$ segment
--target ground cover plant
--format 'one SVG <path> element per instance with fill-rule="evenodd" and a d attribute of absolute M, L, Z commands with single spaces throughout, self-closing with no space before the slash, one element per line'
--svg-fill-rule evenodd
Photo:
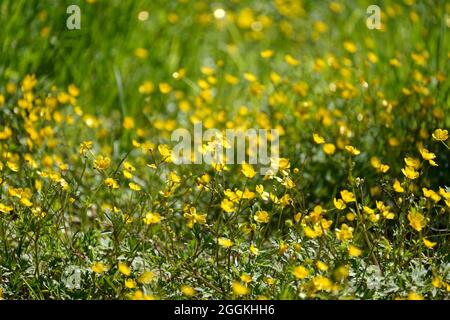
<path fill-rule="evenodd" d="M 362 1 L 252 0 L 210 1 L 203 0 L 67 1 L 2 0 L 0 10 L 0 299 L 449 299 L 450 286 L 450 221 L 449 58 L 450 2 L 442 0 Z M 279 170 L 261 176 L 258 164 L 176 164 L 171 133 L 178 128 L 192 129 L 197 122 L 205 129 L 278 129 L 280 158 L 272 158 Z M 67 28 L 68 6 L 78 5 L 81 16 L 80 29 Z M 377 5 L 382 16 L 379 28 L 368 28 L 368 6 Z M 222 136 L 201 143 L 201 154 L 223 145 Z"/>

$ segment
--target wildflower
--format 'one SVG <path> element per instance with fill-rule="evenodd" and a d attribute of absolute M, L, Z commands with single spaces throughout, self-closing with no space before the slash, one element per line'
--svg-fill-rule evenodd
<path fill-rule="evenodd" d="M 331 143 L 327 143 L 323 145 L 323 150 L 325 154 L 330 155 L 334 154 L 336 149 L 335 145 Z"/>
<path fill-rule="evenodd" d="M 135 288 L 137 284 L 135 280 L 133 279 L 126 279 L 125 282 L 125 287 L 126 287 L 130 289 L 131 289 Z"/>
<path fill-rule="evenodd" d="M 313 139 L 316 144 L 321 144 L 325 143 L 325 139 L 323 137 L 316 133 L 313 134 Z"/>
<path fill-rule="evenodd" d="M 345 50 L 349 52 L 350 53 L 355 53 L 357 51 L 357 47 L 356 46 L 353 42 L 347 41 L 346 42 L 345 40 L 344 45 Z"/>
<path fill-rule="evenodd" d="M 181 286 L 180 290 L 183 295 L 187 297 L 193 297 L 195 294 L 196 293 L 195 289 L 190 286 L 184 285 L 182 286 Z"/>
<path fill-rule="evenodd" d="M 190 207 L 188 211 L 184 213 L 184 217 L 188 220 L 187 224 L 188 228 L 192 228 L 195 223 L 202 225 L 206 223 L 206 214 L 202 214 L 198 213 L 197 212 L 196 208 L 192 207 Z"/>
<path fill-rule="evenodd" d="M 420 160 L 416 158 L 409 157 L 405 157 L 404 160 L 407 166 L 408 166 L 414 169 L 419 169 L 420 167 Z"/>
<path fill-rule="evenodd" d="M 141 189 L 141 187 L 139 185 L 132 182 L 129 183 L 129 188 L 134 191 L 140 191 Z"/>
<path fill-rule="evenodd" d="M 356 199 L 353 193 L 347 190 L 342 190 L 340 193 L 343 200 L 347 203 L 351 202 L 355 202 L 356 200 Z"/>
<path fill-rule="evenodd" d="M 160 214 L 155 212 L 148 212 L 143 220 L 144 220 L 144 223 L 148 225 L 152 224 L 156 224 L 160 222 L 161 218 Z"/>
<path fill-rule="evenodd" d="M 252 243 L 249 249 L 250 251 L 253 255 L 257 255 L 259 254 L 259 250 L 256 246 L 255 247 Z"/>
<path fill-rule="evenodd" d="M 246 274 L 242 274 L 240 277 L 240 278 L 242 281 L 243 282 L 246 284 L 250 283 L 253 280 L 251 275 Z"/>
<path fill-rule="evenodd" d="M 22 204 L 27 207 L 31 207 L 33 204 L 28 198 L 24 197 L 23 196 L 20 200 L 21 204 Z"/>
<path fill-rule="evenodd" d="M 420 148 L 419 151 L 421 154 L 423 159 L 427 161 L 432 160 L 436 158 L 436 155 L 434 153 L 430 152 L 426 149 L 424 148 Z"/>
<path fill-rule="evenodd" d="M 305 236 L 312 239 L 316 238 L 321 234 L 315 230 L 308 226 L 302 227 L 305 234 Z"/>
<path fill-rule="evenodd" d="M 432 190 L 426 188 L 422 188 L 423 193 L 425 197 L 430 198 L 435 202 L 439 202 L 441 200 L 441 196 L 436 192 Z"/>
<path fill-rule="evenodd" d="M 168 162 L 170 162 L 172 158 L 172 152 L 168 146 L 164 144 L 162 144 L 158 146 L 158 150 L 162 157 L 162 160 Z"/>
<path fill-rule="evenodd" d="M 419 177 L 419 172 L 418 172 L 412 167 L 406 166 L 406 167 L 402 169 L 403 174 L 409 179 L 413 180 Z"/>
<path fill-rule="evenodd" d="M 316 291 L 331 291 L 333 284 L 331 281 L 331 280 L 324 276 L 317 276 L 312 279 L 312 283 Z"/>
<path fill-rule="evenodd" d="M 110 158 L 99 155 L 99 157 L 98 155 L 94 161 L 94 164 L 96 168 L 100 170 L 104 170 L 108 168 L 109 168 L 111 162 Z"/>
<path fill-rule="evenodd" d="M 0 212 L 4 213 L 8 213 L 12 211 L 13 209 L 13 207 L 5 205 L 1 203 L 0 204 Z"/>
<path fill-rule="evenodd" d="M 155 278 L 155 274 L 151 271 L 144 271 L 137 279 L 139 283 L 143 284 L 147 284 L 151 283 L 154 279 Z"/>
<path fill-rule="evenodd" d="M 247 295 L 249 293 L 249 289 L 244 285 L 237 281 L 235 281 L 232 283 L 232 287 L 234 295 L 239 296 Z"/>
<path fill-rule="evenodd" d="M 346 145 L 348 146 L 345 146 L 346 151 L 350 153 L 352 156 L 356 156 L 360 154 L 360 150 L 359 150 L 356 148 L 350 145 Z"/>
<path fill-rule="evenodd" d="M 141 59 L 144 59 L 148 57 L 148 50 L 144 48 L 139 47 L 134 50 L 134 54 L 137 58 Z"/>
<path fill-rule="evenodd" d="M 144 94 L 149 94 L 153 92 L 154 90 L 154 84 L 150 81 L 145 81 L 140 85 L 138 89 L 139 93 Z"/>
<path fill-rule="evenodd" d="M 129 276 L 131 273 L 131 271 L 129 267 L 124 263 L 123 262 L 119 262 L 118 264 L 118 268 L 119 272 L 126 276 Z"/>
<path fill-rule="evenodd" d="M 408 295 L 407 299 L 410 300 L 423 300 L 423 297 L 419 294 L 415 292 L 410 292 Z"/>
<path fill-rule="evenodd" d="M 134 120 L 132 117 L 126 116 L 128 117 L 124 117 L 123 124 L 123 128 L 128 130 L 134 128 L 135 125 Z"/>
<path fill-rule="evenodd" d="M 295 278 L 300 280 L 303 279 L 308 276 L 309 272 L 304 266 L 298 266 L 293 269 L 292 274 L 293 274 Z"/>
<path fill-rule="evenodd" d="M 438 141 L 442 141 L 443 142 L 447 140 L 449 136 L 448 134 L 448 130 L 438 129 L 436 129 L 432 135 L 433 138 Z"/>
<path fill-rule="evenodd" d="M 261 57 L 267 59 L 273 56 L 274 52 L 271 50 L 265 50 L 260 52 Z"/>
<path fill-rule="evenodd" d="M 112 178 L 108 178 L 104 180 L 104 182 L 109 188 L 114 189 L 118 189 L 119 187 L 119 186 L 116 180 Z"/>
<path fill-rule="evenodd" d="M 252 178 L 257 174 L 251 165 L 244 162 L 242 165 L 242 167 L 241 171 L 246 177 L 251 179 Z"/>
<path fill-rule="evenodd" d="M 218 244 L 223 247 L 226 248 L 231 248 L 229 247 L 233 246 L 233 241 L 232 241 L 229 239 L 222 237 L 218 239 Z"/>
<path fill-rule="evenodd" d="M 92 265 L 91 269 L 94 273 L 98 273 L 99 274 L 103 273 L 107 271 L 107 267 L 102 263 L 100 262 L 96 262 Z"/>
<path fill-rule="evenodd" d="M 167 94 L 171 92 L 172 91 L 172 87 L 167 83 L 160 83 L 159 85 L 159 89 L 162 94 Z"/>
<path fill-rule="evenodd" d="M 433 242 L 425 238 L 422 239 L 424 244 L 427 248 L 434 248 L 432 247 L 436 246 L 437 243 L 435 242 Z"/>
<path fill-rule="evenodd" d="M 408 214 L 407 217 L 409 221 L 411 227 L 415 230 L 420 232 L 426 225 L 427 223 L 426 219 L 423 214 L 419 213 L 416 209 L 412 209 Z"/>
<path fill-rule="evenodd" d="M 405 191 L 403 187 L 401 186 L 400 182 L 396 179 L 393 184 L 393 188 L 395 192 L 399 193 L 403 193 Z"/>
<path fill-rule="evenodd" d="M 334 198 L 333 201 L 335 208 L 339 210 L 342 210 L 346 208 L 346 204 L 345 203 L 342 199 L 338 199 Z"/>
<path fill-rule="evenodd" d="M 336 229 L 336 236 L 340 241 L 344 241 L 349 240 L 353 238 L 353 228 L 348 226 L 347 224 L 342 224 L 341 227 L 341 229 Z"/>
<path fill-rule="evenodd" d="M 348 252 L 350 256 L 355 257 L 357 257 L 361 255 L 362 254 L 362 250 L 355 246 L 350 244 L 348 248 Z"/>
<path fill-rule="evenodd" d="M 433 287 L 438 288 L 440 288 L 443 284 L 443 283 L 440 277 L 439 276 L 435 276 L 432 280 L 432 282 L 431 282 L 433 286 Z"/>
<path fill-rule="evenodd" d="M 322 271 L 327 271 L 329 268 L 329 266 L 325 263 L 322 261 L 317 261 L 316 264 L 317 268 Z"/>
<path fill-rule="evenodd" d="M 150 295 L 146 295 L 141 291 L 143 290 L 136 290 L 131 298 L 133 300 L 155 300 L 155 297 L 154 297 Z"/>
<path fill-rule="evenodd" d="M 257 211 L 254 216 L 254 220 L 259 223 L 268 223 L 270 219 L 269 214 L 265 211 Z"/>
<path fill-rule="evenodd" d="M 88 151 L 92 149 L 93 143 L 92 141 L 84 141 L 80 144 L 79 153 L 79 154 L 85 156 L 87 152 Z"/>
<path fill-rule="evenodd" d="M 234 211 L 235 210 L 233 202 L 227 199 L 223 199 L 221 203 L 221 207 L 225 212 L 230 213 Z"/>
<path fill-rule="evenodd" d="M 286 63 L 290 64 L 288 65 L 296 66 L 300 64 L 300 62 L 292 56 L 288 54 L 289 55 L 285 55 L 284 60 L 285 58 Z"/>

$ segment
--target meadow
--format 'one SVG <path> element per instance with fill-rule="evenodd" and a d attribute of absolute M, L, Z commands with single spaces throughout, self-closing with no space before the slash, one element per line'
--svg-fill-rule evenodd
<path fill-rule="evenodd" d="M 450 298 L 450 82 L 448 78 L 450 51 L 450 2 L 443 0 L 326 1 L 300 0 L 134 0 L 1 0 L 0 5 L 0 299 L 440 299 Z M 259 164 L 177 164 L 171 135 L 177 128 L 192 130 L 200 122 L 205 129 L 227 130 L 276 129 L 279 134 L 279 157 L 270 159 L 279 170 L 261 176 Z M 381 11 L 380 28 L 367 28 L 368 6 L 377 4 Z M 80 6 L 80 28 L 71 30 L 67 26 L 69 5 Z M 223 144 L 220 136 L 201 145 L 202 154 Z"/>

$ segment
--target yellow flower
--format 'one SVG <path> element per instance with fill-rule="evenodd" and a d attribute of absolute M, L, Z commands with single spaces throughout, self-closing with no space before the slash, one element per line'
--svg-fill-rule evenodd
<path fill-rule="evenodd" d="M 356 156 L 360 154 L 360 150 L 359 150 L 356 148 L 350 145 L 346 145 L 348 146 L 345 146 L 346 151 L 350 153 L 352 156 Z"/>
<path fill-rule="evenodd" d="M 342 199 L 338 199 L 334 198 L 333 200 L 335 208 L 339 210 L 342 210 L 346 208 L 346 204 L 345 203 Z"/>
<path fill-rule="evenodd" d="M 241 171 L 246 177 L 251 179 L 252 178 L 257 174 L 251 165 L 244 162 L 243 164 L 242 162 L 242 167 Z"/>
<path fill-rule="evenodd" d="M 111 161 L 110 158 L 99 155 L 99 157 L 98 155 L 94 161 L 94 164 L 96 168 L 102 170 L 107 169 L 110 165 Z"/>
<path fill-rule="evenodd" d="M 406 167 L 402 169 L 403 174 L 409 179 L 413 180 L 419 177 L 419 172 L 417 172 L 414 168 L 407 166 Z"/>
<path fill-rule="evenodd" d="M 155 297 L 150 295 L 146 295 L 140 290 L 136 290 L 131 298 L 133 300 L 155 300 Z"/>
<path fill-rule="evenodd" d="M 242 274 L 240 277 L 240 278 L 242 281 L 243 282 L 246 284 L 250 283 L 252 280 L 252 276 L 247 274 Z"/>
<path fill-rule="evenodd" d="M 257 211 L 254 216 L 254 220 L 259 223 L 268 223 L 270 219 L 269 214 L 265 211 Z"/>
<path fill-rule="evenodd" d="M 325 139 L 323 137 L 316 133 L 313 134 L 313 139 L 316 144 L 321 144 L 325 143 Z"/>
<path fill-rule="evenodd" d="M 137 279 L 139 283 L 143 284 L 147 284 L 151 283 L 154 279 L 155 278 L 155 274 L 151 271 L 144 271 Z"/>
<path fill-rule="evenodd" d="M 292 273 L 296 279 L 303 279 L 308 276 L 309 272 L 304 266 L 298 266 L 293 269 Z"/>
<path fill-rule="evenodd" d="M 335 145 L 331 143 L 327 143 L 323 145 L 323 150 L 325 154 L 330 155 L 334 154 L 336 149 Z"/>
<path fill-rule="evenodd" d="M 227 199 L 223 199 L 221 203 L 221 207 L 225 212 L 230 213 L 234 211 L 235 210 L 234 203 L 231 201 Z"/>
<path fill-rule="evenodd" d="M 235 281 L 232 283 L 232 287 L 234 295 L 239 296 L 247 295 L 249 293 L 249 289 L 244 285 L 237 281 Z"/>
<path fill-rule="evenodd" d="M 396 179 L 393 184 L 393 188 L 395 192 L 399 193 L 403 193 L 405 191 L 403 187 L 401 185 L 399 181 L 399 180 Z"/>
<path fill-rule="evenodd" d="M 83 141 L 80 145 L 79 150 L 79 154 L 84 156 L 87 152 L 88 151 L 92 149 L 93 143 L 92 141 Z"/>
<path fill-rule="evenodd" d="M 127 117 L 129 116 L 125 117 L 124 116 L 123 124 L 123 128 L 128 130 L 134 128 L 135 125 L 134 120 L 132 117 Z"/>
<path fill-rule="evenodd" d="M 409 212 L 407 217 L 410 223 L 410 226 L 415 230 L 420 232 L 426 225 L 427 223 L 426 218 L 420 213 L 415 209 L 414 209 Z"/>
<path fill-rule="evenodd" d="M 223 247 L 226 248 L 231 248 L 229 247 L 233 246 L 233 241 L 232 241 L 229 239 L 222 237 L 218 239 L 218 244 Z"/>
<path fill-rule="evenodd" d="M 168 83 L 160 83 L 159 86 L 160 92 L 163 94 L 167 94 L 171 92 L 172 88 Z"/>
<path fill-rule="evenodd" d="M 188 228 L 192 228 L 195 223 L 202 225 L 206 223 L 206 214 L 203 214 L 197 213 L 196 208 L 192 207 L 190 207 L 188 211 L 184 213 L 184 217 L 188 220 L 187 224 Z"/>
<path fill-rule="evenodd" d="M 261 57 L 266 59 L 272 57 L 274 53 L 272 50 L 265 50 L 260 52 Z"/>
<path fill-rule="evenodd" d="M 129 183 L 129 188 L 134 191 L 140 191 L 141 189 L 142 188 L 138 185 L 132 182 Z"/>
<path fill-rule="evenodd" d="M 150 81 L 145 81 L 140 85 L 138 89 L 139 93 L 144 94 L 149 94 L 153 92 L 154 90 L 154 84 Z"/>
<path fill-rule="evenodd" d="M 347 203 L 351 202 L 355 202 L 356 200 L 356 199 L 353 193 L 347 190 L 342 190 L 340 193 L 343 200 Z"/>
<path fill-rule="evenodd" d="M 431 160 L 435 159 L 436 157 L 436 155 L 434 153 L 430 152 L 426 149 L 424 148 L 420 148 L 419 151 L 421 154 L 423 159 L 428 161 Z"/>
<path fill-rule="evenodd" d="M 322 276 L 318 276 L 314 278 L 313 277 L 312 283 L 317 291 L 331 291 L 333 284 L 329 278 Z"/>
<path fill-rule="evenodd" d="M 172 152 L 169 147 L 165 144 L 160 144 L 162 145 L 158 145 L 158 150 L 162 157 L 164 161 L 169 161 L 165 159 L 171 159 L 172 155 Z"/>
<path fill-rule="evenodd" d="M 286 62 L 290 65 L 295 66 L 299 65 L 300 62 L 292 56 L 288 54 L 287 56 L 286 54 L 284 58 Z"/>
<path fill-rule="evenodd" d="M 313 239 L 318 237 L 320 234 L 315 230 L 308 226 L 305 226 L 303 229 L 304 232 L 306 237 Z"/>
<path fill-rule="evenodd" d="M 253 255 L 257 255 L 259 254 L 259 250 L 256 246 L 255 247 L 252 243 L 249 249 L 250 251 Z"/>
<path fill-rule="evenodd" d="M 410 292 L 408 295 L 407 299 L 410 300 L 424 300 L 424 299 L 421 295 L 414 292 Z"/>
<path fill-rule="evenodd" d="M 442 281 L 439 277 L 435 277 L 431 280 L 433 281 L 431 282 L 434 287 L 436 288 L 440 288 L 442 285 Z"/>
<path fill-rule="evenodd" d="M 0 204 L 0 212 L 4 213 L 8 213 L 12 211 L 13 209 L 13 207 L 5 205 L 1 203 Z"/>
<path fill-rule="evenodd" d="M 420 165 L 420 160 L 416 158 L 409 157 L 405 157 L 404 160 L 407 166 L 411 167 L 415 169 L 419 169 Z"/>
<path fill-rule="evenodd" d="M 28 198 L 24 197 L 20 199 L 21 204 L 22 204 L 27 207 L 31 207 L 33 204 Z"/>
<path fill-rule="evenodd" d="M 160 222 L 161 218 L 160 214 L 155 212 L 148 212 L 143 220 L 144 220 L 144 223 L 149 225 L 150 224 L 156 224 Z"/>
<path fill-rule="evenodd" d="M 184 285 L 182 285 L 180 291 L 181 289 L 182 294 L 185 296 L 190 297 L 194 296 L 196 292 L 195 289 L 190 286 Z"/>
<path fill-rule="evenodd" d="M 448 134 L 448 130 L 438 129 L 436 129 L 432 135 L 433 138 L 438 141 L 445 141 L 447 140 L 449 135 Z"/>
<path fill-rule="evenodd" d="M 129 276 L 131 274 L 131 270 L 130 269 L 125 263 L 121 262 L 118 263 L 118 268 L 119 272 L 125 275 L 125 276 Z"/>
<path fill-rule="evenodd" d="M 327 271 L 329 268 L 329 266 L 325 263 L 321 261 L 317 261 L 316 264 L 317 268 L 322 271 Z"/>
<path fill-rule="evenodd" d="M 349 240 L 353 238 L 353 228 L 348 226 L 347 224 L 342 224 L 341 227 L 341 229 L 336 229 L 336 236 L 340 241 L 344 241 Z"/>
<path fill-rule="evenodd" d="M 144 48 L 136 48 L 134 52 L 134 54 L 137 58 L 142 59 L 144 59 L 148 57 L 148 50 Z"/>
<path fill-rule="evenodd" d="M 357 47 L 356 46 L 353 42 L 347 41 L 345 43 L 344 41 L 344 46 L 345 50 L 349 52 L 350 53 L 355 53 L 357 51 Z"/>
<path fill-rule="evenodd" d="M 353 257 L 357 257 L 361 255 L 362 254 L 362 250 L 355 246 L 351 245 L 349 245 L 348 250 L 349 255 Z"/>
<path fill-rule="evenodd" d="M 102 273 L 106 271 L 107 271 L 107 267 L 102 263 L 100 262 L 96 262 L 91 266 L 91 270 L 95 273 L 101 274 Z"/>
<path fill-rule="evenodd" d="M 104 183 L 109 187 L 113 189 L 115 189 L 119 188 L 119 186 L 116 180 L 112 178 L 108 178 L 104 180 Z"/>
<path fill-rule="evenodd" d="M 435 242 L 430 241 L 425 238 L 422 239 L 424 244 L 427 248 L 434 248 L 432 247 L 436 246 L 437 243 Z"/>
<path fill-rule="evenodd" d="M 132 289 L 135 288 L 137 284 L 135 280 L 131 279 L 126 279 L 125 282 L 125 287 L 130 288 L 128 289 Z"/>

